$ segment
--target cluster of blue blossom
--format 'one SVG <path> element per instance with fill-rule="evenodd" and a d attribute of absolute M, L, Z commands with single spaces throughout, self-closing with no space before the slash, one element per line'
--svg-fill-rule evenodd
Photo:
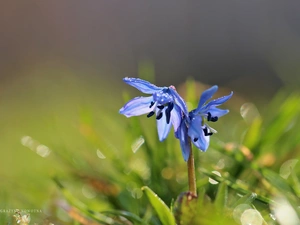
<path fill-rule="evenodd" d="M 231 98 L 233 92 L 226 96 L 207 102 L 219 88 L 216 85 L 204 91 L 201 96 L 199 102 L 198 107 L 192 111 L 188 112 L 185 101 L 182 98 L 177 92 L 174 86 L 164 87 L 158 87 L 144 80 L 137 78 L 123 78 L 124 82 L 136 88 L 146 94 L 152 95 L 148 97 L 137 97 L 131 100 L 122 107 L 119 112 L 127 117 L 136 116 L 147 114 L 148 117 L 156 116 L 158 134 L 160 142 L 163 141 L 167 136 L 170 131 L 172 124 L 174 129 L 176 138 L 180 140 L 180 143 L 184 160 L 187 161 L 190 154 L 190 139 L 196 147 L 202 151 L 206 151 L 209 145 L 210 136 L 217 132 L 207 124 L 205 123 L 205 119 L 212 122 L 216 122 L 218 118 L 228 113 L 230 111 L 216 108 Z"/>

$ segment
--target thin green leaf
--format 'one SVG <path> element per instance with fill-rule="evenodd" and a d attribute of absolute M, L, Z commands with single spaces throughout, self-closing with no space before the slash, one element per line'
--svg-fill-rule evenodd
<path fill-rule="evenodd" d="M 272 185 L 274 187 L 278 190 L 284 193 L 287 192 L 291 192 L 292 190 L 291 188 L 285 180 L 278 174 L 270 170 L 266 169 L 262 169 L 262 173 L 263 175 Z"/>
<path fill-rule="evenodd" d="M 246 194 L 237 201 L 232 205 L 232 208 L 234 208 L 239 205 L 242 204 L 249 204 L 249 205 L 257 198 L 257 194 L 255 193 L 249 193 L 247 194 Z"/>
<path fill-rule="evenodd" d="M 142 191 L 145 193 L 149 200 L 151 204 L 155 210 L 158 215 L 159 218 L 163 225 L 175 225 L 175 221 L 174 217 L 172 213 L 168 207 L 149 187 L 145 186 L 143 188 L 142 186 Z"/>
<path fill-rule="evenodd" d="M 221 210 L 224 209 L 227 203 L 228 195 L 228 187 L 226 183 L 225 182 L 221 182 L 219 185 L 218 190 L 215 201 L 214 202 L 215 205 L 217 209 Z"/>

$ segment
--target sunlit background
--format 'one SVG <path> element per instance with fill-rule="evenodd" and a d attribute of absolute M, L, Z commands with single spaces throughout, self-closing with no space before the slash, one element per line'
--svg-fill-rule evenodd
<path fill-rule="evenodd" d="M 133 155 L 145 150 L 142 145 L 155 146 L 156 140 L 154 122 L 143 118 L 134 121 L 133 130 L 140 126 L 150 130 L 146 138 L 137 131 L 129 138 L 128 119 L 118 113 L 125 101 L 140 94 L 122 82 L 123 77 L 140 77 L 152 81 L 159 86 L 175 85 L 180 93 L 190 100 L 188 107 L 195 107 L 201 92 L 210 85 L 217 84 L 221 89 L 218 96 L 234 91 L 234 97 L 226 106 L 232 113 L 215 126 L 219 132 L 217 141 L 222 139 L 228 149 L 235 148 L 233 143 L 243 143 L 246 128 L 264 113 L 272 114 L 269 109 L 284 101 L 286 97 L 278 97 L 277 93 L 283 89 L 290 94 L 300 89 L 300 26 L 299 1 L 250 0 L 208 1 L 123 1 L 119 0 L 107 1 L 48 1 L 28 0 L 24 1 L 5 1 L 0 4 L 0 152 L 0 209 L 39 209 L 44 213 L 32 213 L 31 218 L 56 218 L 61 223 L 74 224 L 65 212 L 52 209 L 60 197 L 60 192 L 52 178 L 57 177 L 82 198 L 96 201 L 96 196 L 102 200 L 98 210 L 111 207 L 109 196 L 122 192 L 122 185 L 101 184 L 110 190 L 101 197 L 86 184 L 82 184 L 79 180 L 90 181 L 86 174 L 94 177 L 100 174 L 104 180 L 118 184 L 117 173 L 128 175 L 132 170 L 146 180 L 138 182 L 125 177 L 121 183 L 127 183 L 126 189 L 135 200 L 141 198 L 140 186 L 150 186 L 157 178 L 150 179 L 149 166 L 161 167 L 159 163 L 145 165 Z M 174 196 L 167 196 L 168 189 L 162 189 L 160 193 L 168 203 L 186 188 L 186 173 L 178 142 L 172 142 L 172 146 L 176 145 L 177 155 L 170 158 L 181 165 L 177 172 L 167 163 L 160 169 L 162 179 L 172 183 Z M 266 165 L 275 166 L 276 173 L 280 167 L 275 154 L 266 158 Z M 287 131 L 298 123 L 298 112 L 291 116 L 292 123 L 287 122 Z M 129 168 L 115 169 L 117 163 L 123 156 Z M 217 160 L 216 165 L 231 163 L 230 158 Z M 9 220 L 10 213 L 0 213 L 3 222 Z M 286 160 L 294 158 L 282 151 L 278 154 Z M 248 148 L 257 146 L 248 138 Z M 290 161 L 288 165 L 294 167 L 298 162 Z M 296 140 L 293 150 L 300 150 Z M 293 110 L 293 102 L 285 104 Z M 122 202 L 117 204 L 121 209 L 126 203 Z M 274 105 L 267 106 L 272 99 Z M 209 159 L 219 158 L 217 154 Z M 173 154 L 168 146 L 168 154 Z M 111 173 L 116 173 L 111 179 Z M 276 95 L 278 101 L 273 100 Z"/>

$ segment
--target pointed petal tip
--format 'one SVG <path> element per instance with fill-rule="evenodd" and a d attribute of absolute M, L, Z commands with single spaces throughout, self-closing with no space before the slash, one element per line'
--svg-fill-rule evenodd
<path fill-rule="evenodd" d="M 198 149 L 202 152 L 206 152 L 207 151 L 207 147 L 206 149 Z"/>
<path fill-rule="evenodd" d="M 133 115 L 129 115 L 125 114 L 125 112 L 124 108 L 122 108 L 119 110 L 119 114 L 126 116 L 128 118 L 132 116 Z"/>
<path fill-rule="evenodd" d="M 185 155 L 184 153 L 183 155 L 184 161 L 187 162 L 189 158 L 189 154 Z"/>
<path fill-rule="evenodd" d="M 165 137 L 159 137 L 159 141 L 162 142 L 167 138 Z"/>
<path fill-rule="evenodd" d="M 189 158 L 190 154 L 190 148 L 188 143 L 182 143 L 182 139 L 181 142 L 181 149 L 183 158 L 185 162 L 187 162 Z"/>
<path fill-rule="evenodd" d="M 148 97 L 136 97 L 127 102 L 119 111 L 119 113 L 125 115 L 126 117 L 137 116 L 142 115 L 148 113 L 152 110 L 149 106 L 152 100 L 152 96 Z"/>
<path fill-rule="evenodd" d="M 233 95 L 233 91 L 231 91 L 229 95 L 224 96 L 224 99 L 226 99 L 224 102 L 228 101 Z"/>
<path fill-rule="evenodd" d="M 158 138 L 160 142 L 162 142 L 167 138 L 169 131 L 158 131 Z"/>
<path fill-rule="evenodd" d="M 195 144 L 198 149 L 202 152 L 206 152 L 209 146 L 209 142 L 205 142 L 207 143 L 199 143 Z"/>
<path fill-rule="evenodd" d="M 126 83 L 133 82 L 137 80 L 139 78 L 125 77 L 124 76 L 123 81 Z"/>
<path fill-rule="evenodd" d="M 202 109 L 203 105 L 217 92 L 218 88 L 218 87 L 219 86 L 215 85 L 209 88 L 204 91 L 203 92 L 200 97 L 200 99 L 198 103 L 198 105 L 195 111 L 198 112 Z"/>
<path fill-rule="evenodd" d="M 124 105 L 119 111 L 120 114 L 123 114 L 124 112 Z"/>

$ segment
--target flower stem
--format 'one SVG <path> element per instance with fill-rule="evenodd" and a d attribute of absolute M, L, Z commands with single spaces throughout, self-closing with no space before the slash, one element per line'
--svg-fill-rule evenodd
<path fill-rule="evenodd" d="M 197 196 L 196 181 L 195 171 L 194 158 L 192 148 L 191 140 L 189 137 L 188 144 L 189 142 L 190 153 L 187 164 L 188 170 L 188 176 L 189 186 L 189 190 L 195 197 Z"/>

